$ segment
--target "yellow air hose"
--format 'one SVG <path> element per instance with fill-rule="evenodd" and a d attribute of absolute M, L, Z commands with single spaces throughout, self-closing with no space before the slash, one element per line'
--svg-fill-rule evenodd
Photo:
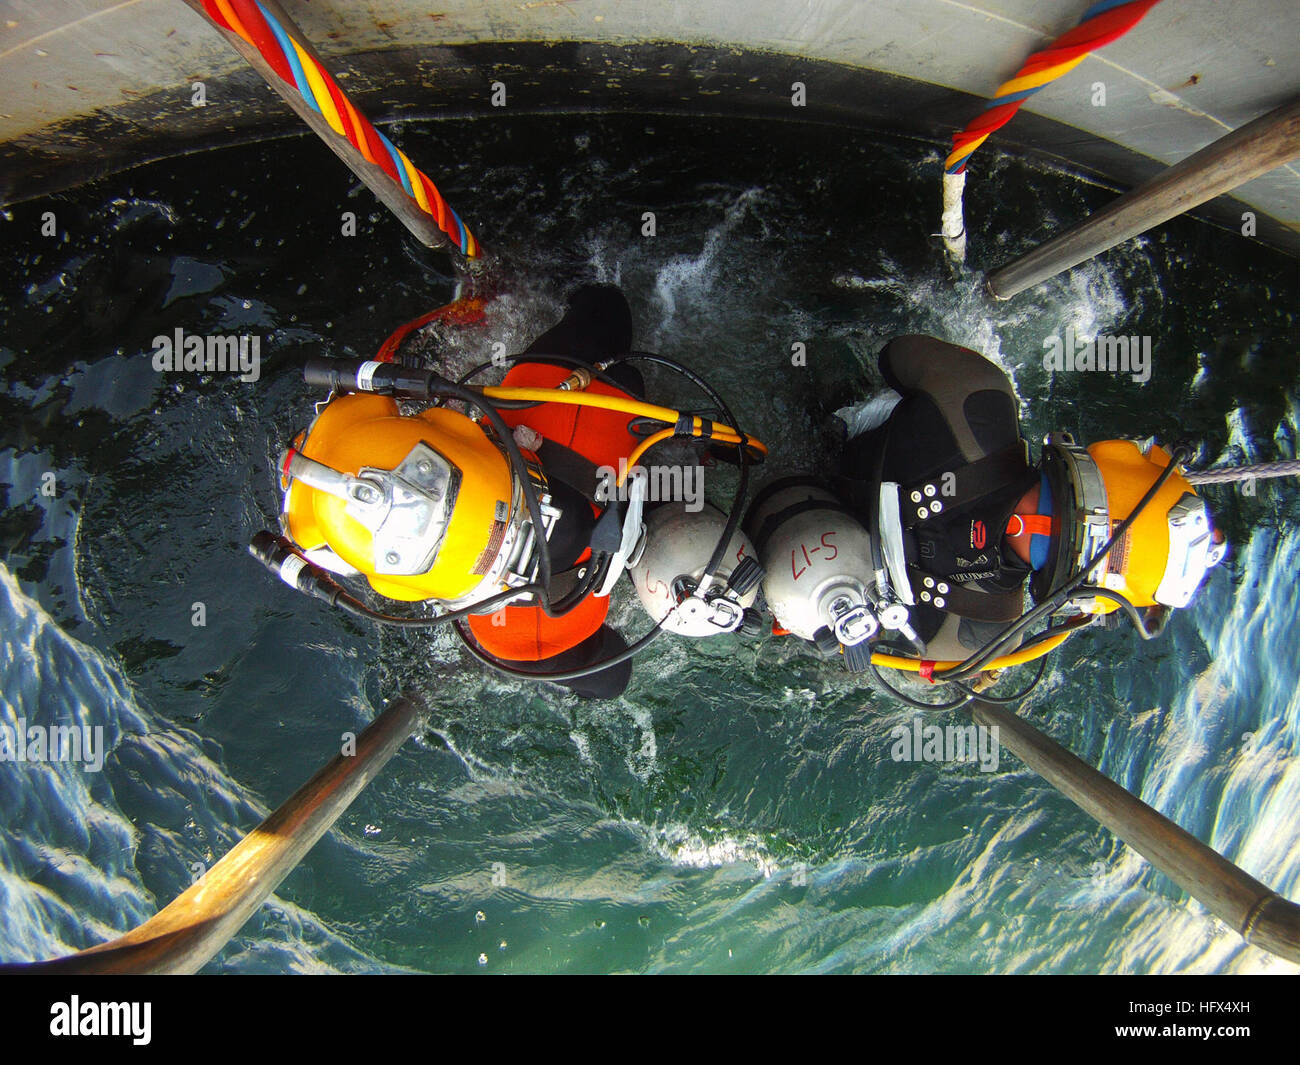
<path fill-rule="evenodd" d="M 683 414 L 678 410 L 623 397 L 548 388 L 505 386 L 485 386 L 481 393 L 488 399 L 511 401 L 564 403 L 615 411 L 637 417 L 646 417 L 675 426 Z M 739 445 L 742 441 L 740 431 L 723 423 L 713 421 L 711 433 L 706 438 L 725 443 Z M 632 468 L 643 454 L 653 445 L 674 435 L 677 431 L 673 428 L 657 432 L 638 445 L 628 460 L 628 467 Z M 704 437 L 703 419 L 692 416 L 692 435 Z M 747 444 L 763 455 L 767 455 L 767 447 L 757 439 L 746 437 Z"/>
<path fill-rule="evenodd" d="M 1056 648 L 1077 629 L 1072 629 L 1044 639 L 1031 647 L 993 659 L 982 668 L 986 670 L 1005 668 L 1036 660 Z M 877 652 L 872 654 L 871 660 L 874 665 L 919 673 L 924 660 L 915 659 Z M 933 668 L 940 671 L 953 668 L 962 664 L 958 661 L 941 660 L 933 662 Z"/>
<path fill-rule="evenodd" d="M 640 443 L 628 457 L 627 468 L 621 472 L 617 484 L 622 485 L 625 481 L 628 473 L 635 468 L 645 453 L 653 446 L 676 435 L 675 429 L 664 429 L 653 434 Z M 715 425 L 715 430 L 708 439 L 739 446 L 741 442 L 740 437 L 730 432 L 718 432 Z M 756 440 L 748 438 L 747 443 L 766 455 L 766 447 Z M 699 436 L 699 419 L 695 419 L 692 435 Z"/>

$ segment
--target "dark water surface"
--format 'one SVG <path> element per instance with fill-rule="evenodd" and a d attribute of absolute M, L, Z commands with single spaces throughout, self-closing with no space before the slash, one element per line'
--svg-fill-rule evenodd
<path fill-rule="evenodd" d="M 1294 971 L 1241 941 L 1004 752 L 999 771 L 891 761 L 889 731 L 913 712 L 787 641 L 661 639 L 638 665 L 626 696 L 601 705 L 483 674 L 447 636 L 381 634 L 289 592 L 245 555 L 250 533 L 275 524 L 274 455 L 313 412 L 299 369 L 308 356 L 366 357 L 397 324 L 451 298 L 454 280 L 447 258 L 418 248 L 317 142 L 300 138 L 156 164 L 7 212 L 0 308 L 0 516 L 3 719 L 104 725 L 110 752 L 102 773 L 0 762 L 0 961 L 38 958 L 97 942 L 151 914 L 308 776 L 405 684 L 425 690 L 435 708 L 433 733 L 407 746 L 212 966 L 211 970 L 1089 972 Z M 1005 305 L 985 300 L 975 272 L 1028 248 L 1111 195 L 1074 178 L 985 150 L 969 182 L 972 270 L 949 278 L 936 246 L 938 149 L 798 123 L 562 115 L 405 127 L 394 135 L 511 268 L 486 327 L 440 337 L 452 369 L 488 358 L 496 340 L 517 351 L 559 315 L 566 290 L 585 279 L 620 283 L 632 303 L 639 343 L 706 371 L 747 428 L 772 446 L 769 475 L 825 468 L 829 415 L 878 387 L 875 353 L 894 334 L 922 331 L 979 348 L 1013 374 L 1031 441 L 1058 427 L 1086 440 L 1126 434 L 1195 441 L 1200 465 L 1295 456 L 1297 264 L 1238 236 L 1184 218 Z M 1140 645 L 1125 629 L 1079 636 L 1061 650 L 1023 713 L 1285 896 L 1300 895 L 1300 717 L 1294 484 L 1208 489 L 1234 555 L 1158 642 Z M 262 336 L 261 378 L 154 372 L 151 338 L 175 330 Z M 1045 372 L 1043 340 L 1075 332 L 1153 337 L 1152 378 Z M 625 585 L 611 613 L 633 635 L 647 624 Z M 668 401 L 695 398 L 652 373 L 651 391 Z M 725 503 L 735 482 L 713 470 L 708 495 Z M 59 236 L 40 236 L 43 211 L 54 211 Z M 357 212 L 358 236 L 341 235 L 343 211 Z M 794 342 L 807 345 L 807 367 L 790 365 Z M 655 212 L 656 237 L 640 235 L 645 211 Z"/>

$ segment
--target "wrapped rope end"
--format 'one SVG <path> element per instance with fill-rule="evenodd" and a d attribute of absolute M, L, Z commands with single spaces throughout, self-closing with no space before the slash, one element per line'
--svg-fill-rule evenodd
<path fill-rule="evenodd" d="M 965 263 L 967 238 L 963 210 L 963 196 L 966 174 L 965 170 L 955 174 L 944 173 L 942 180 L 942 202 L 941 233 L 945 249 L 952 260 L 958 263 Z"/>

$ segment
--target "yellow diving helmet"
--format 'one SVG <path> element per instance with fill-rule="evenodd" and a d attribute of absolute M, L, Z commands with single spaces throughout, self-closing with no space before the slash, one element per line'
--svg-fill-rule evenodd
<path fill-rule="evenodd" d="M 354 393 L 333 398 L 282 460 L 283 526 L 308 560 L 339 574 L 363 574 L 376 592 L 393 600 L 462 604 L 523 581 L 536 547 L 521 488 L 504 453 L 482 426 L 457 411 L 435 406 L 412 416 L 401 414 L 396 400 L 386 396 Z M 546 485 L 532 455 L 525 457 L 542 491 Z"/>
<path fill-rule="evenodd" d="M 1048 435 L 1041 465 L 1051 490 L 1053 546 L 1047 565 L 1036 573 L 1030 591 L 1040 600 L 1085 565 L 1104 546 L 1121 523 L 1129 516 L 1171 461 L 1170 453 L 1153 444 L 1145 451 L 1132 440 L 1103 440 L 1083 450 L 1065 432 Z M 1181 473 L 1173 471 L 1090 575 L 1089 583 L 1120 594 L 1137 607 L 1181 608 L 1189 604 L 1208 570 L 1226 555 L 1226 543 L 1216 537 L 1209 509 Z M 1108 614 L 1120 608 L 1117 602 L 1100 597 L 1078 604 L 1085 613 Z"/>

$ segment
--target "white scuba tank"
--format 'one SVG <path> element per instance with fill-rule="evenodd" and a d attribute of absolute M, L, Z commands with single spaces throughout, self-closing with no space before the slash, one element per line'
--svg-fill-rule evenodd
<path fill-rule="evenodd" d="M 748 537 L 738 528 L 730 540 L 714 582 L 702 598 L 692 594 L 726 525 L 726 518 L 715 506 L 705 503 L 700 511 L 688 511 L 684 502 L 670 502 L 647 513 L 645 547 L 639 558 L 628 569 L 641 604 L 656 624 L 666 618 L 665 631 L 696 638 L 737 630 L 741 625 L 745 609 L 753 605 L 758 595 L 758 581 L 748 582 L 741 595 L 728 589 L 728 580 L 744 558 L 756 559 L 756 552 Z"/>
<path fill-rule="evenodd" d="M 880 629 L 868 589 L 873 579 L 870 534 L 829 491 L 808 480 L 792 479 L 773 483 L 755 501 L 745 522 L 766 572 L 762 585 L 767 605 L 780 626 L 803 639 L 814 642 L 825 654 L 862 645 Z"/>

